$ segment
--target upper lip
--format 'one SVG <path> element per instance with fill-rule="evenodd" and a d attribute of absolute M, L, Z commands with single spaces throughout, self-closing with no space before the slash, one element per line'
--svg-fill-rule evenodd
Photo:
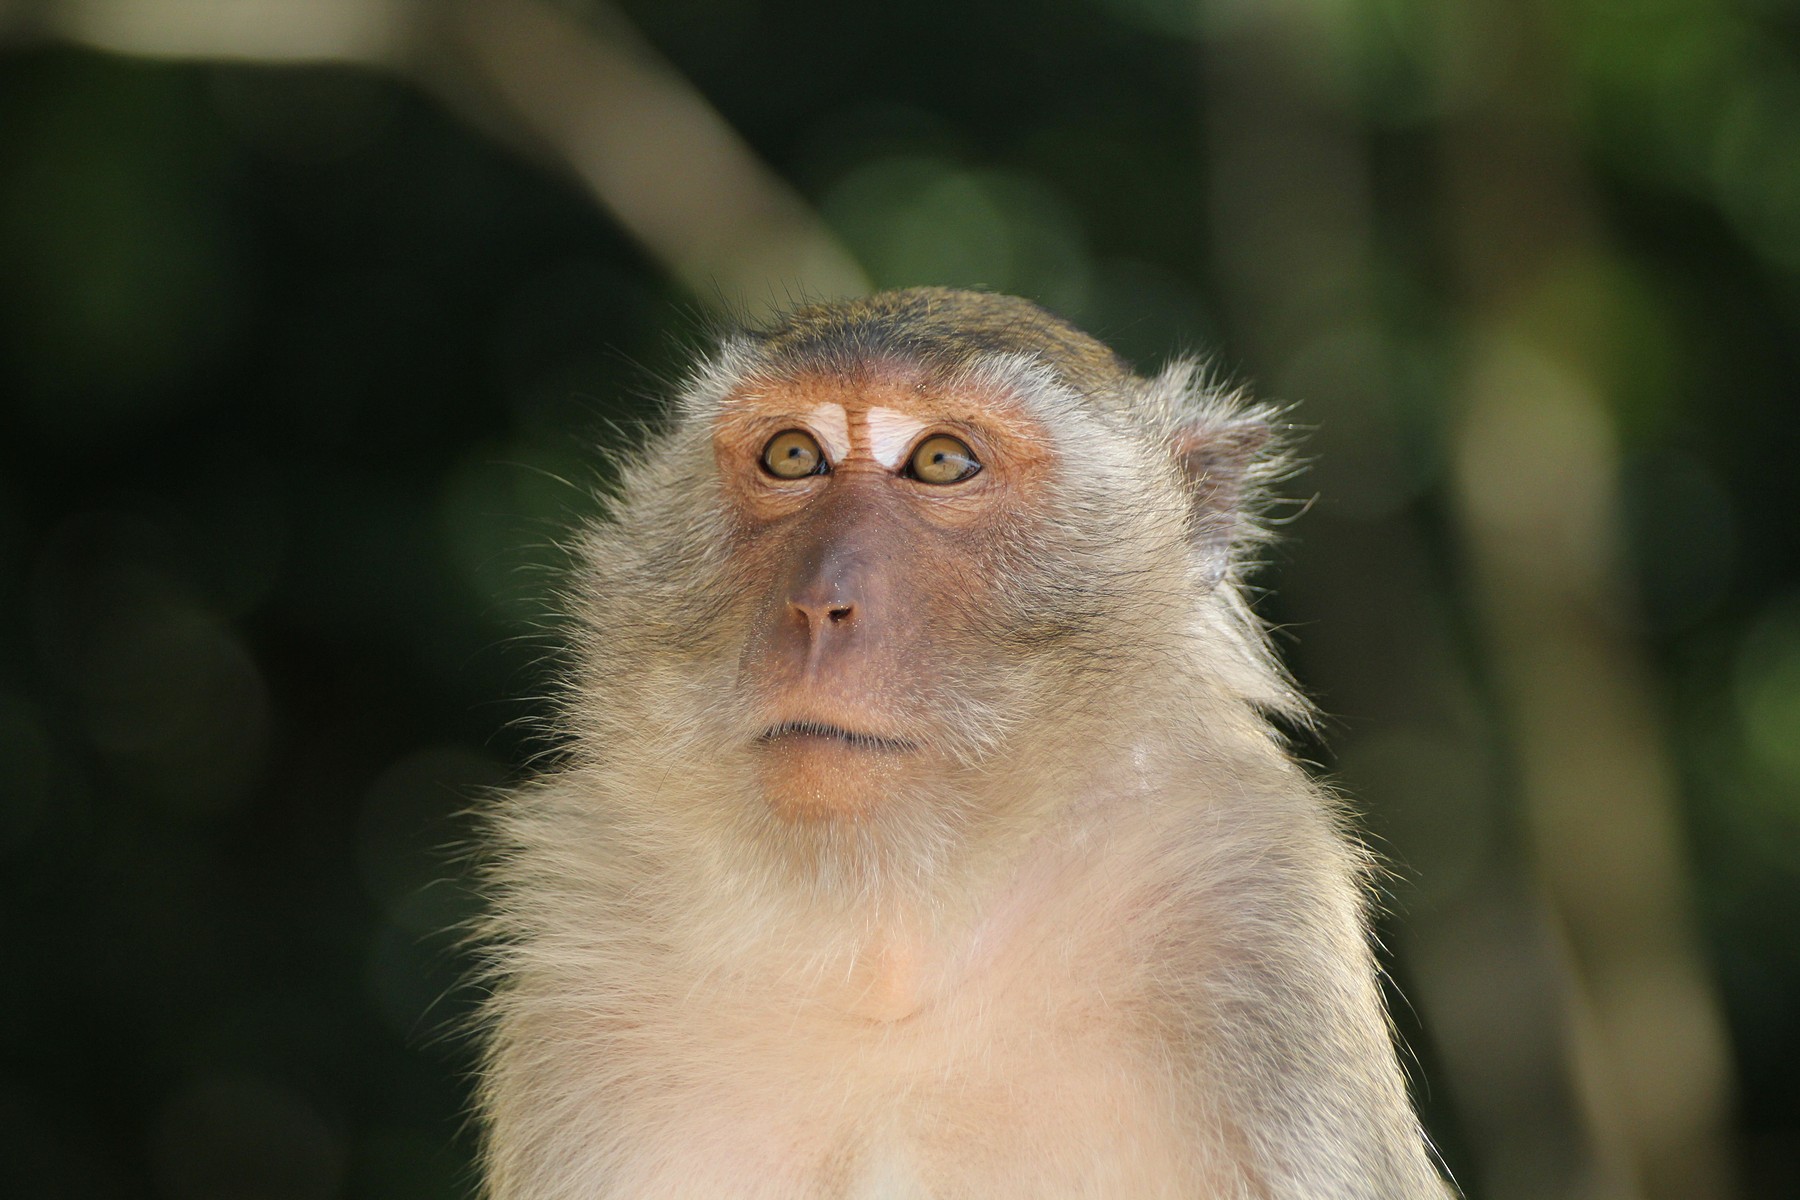
<path fill-rule="evenodd" d="M 758 742 L 766 744 L 787 736 L 819 737 L 838 740 L 856 748 L 892 752 L 910 752 L 917 749 L 916 744 L 906 739 L 852 730 L 831 723 L 812 720 L 788 720 L 773 725 L 762 731 L 757 738 Z"/>

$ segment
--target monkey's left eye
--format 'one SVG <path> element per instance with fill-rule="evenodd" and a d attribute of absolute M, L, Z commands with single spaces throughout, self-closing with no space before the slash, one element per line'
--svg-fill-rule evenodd
<path fill-rule="evenodd" d="M 766 472 L 778 478 L 790 480 L 824 473 L 828 469 L 822 448 L 812 436 L 803 430 L 789 429 L 774 435 L 764 447 L 761 457 L 761 464 Z"/>
<path fill-rule="evenodd" d="M 927 438 L 915 448 L 909 461 L 906 473 L 922 482 L 941 485 L 957 483 L 972 477 L 981 470 L 981 464 L 969 447 L 959 439 L 949 435 L 939 434 Z"/>

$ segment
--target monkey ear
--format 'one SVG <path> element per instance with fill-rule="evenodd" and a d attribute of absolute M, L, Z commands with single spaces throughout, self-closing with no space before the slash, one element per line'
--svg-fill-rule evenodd
<path fill-rule="evenodd" d="M 1218 583 L 1230 567 L 1234 545 L 1254 529 L 1247 509 L 1274 430 L 1264 415 L 1237 415 L 1224 418 L 1202 417 L 1175 432 L 1174 449 L 1190 499 L 1190 525 L 1209 585 Z"/>

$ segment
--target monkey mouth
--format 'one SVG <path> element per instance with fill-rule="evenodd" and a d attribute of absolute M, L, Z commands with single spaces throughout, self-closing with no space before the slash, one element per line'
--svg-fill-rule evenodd
<path fill-rule="evenodd" d="M 858 750 L 892 754 L 911 753 L 918 749 L 916 744 L 905 739 L 855 731 L 827 723 L 812 721 L 786 721 L 770 727 L 759 734 L 756 739 L 759 744 L 767 745 L 811 739 L 834 742 Z"/>

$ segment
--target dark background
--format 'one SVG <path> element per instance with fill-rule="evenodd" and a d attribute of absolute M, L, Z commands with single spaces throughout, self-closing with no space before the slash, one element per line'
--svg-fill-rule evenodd
<path fill-rule="evenodd" d="M 1147 370 L 1185 349 L 1295 410 L 1317 464 L 1291 491 L 1309 499 L 1263 577 L 1288 658 L 1331 719 L 1305 751 L 1345 784 L 1389 864 L 1383 929 L 1427 1122 L 1471 1197 L 1800 1196 L 1800 489 L 1800 8 L 1773 0 L 1494 6 L 1378 0 L 1270 5 L 1123 0 L 1017 6 L 638 0 L 627 16 L 836 234 L 877 286 L 954 282 L 1028 294 L 1108 339 Z M 719 294 L 687 289 L 542 146 L 524 157 L 392 66 L 274 65 L 110 55 L 43 4 L 0 13 L 0 308 L 0 1187 L 17 1197 L 449 1197 L 471 1192 L 466 990 L 454 927 L 471 914 L 464 808 L 548 744 L 532 730 L 554 673 L 554 546 L 658 400 Z M 775 277 L 751 306 L 807 282 Z M 598 8 L 564 6 L 604 37 Z"/>

